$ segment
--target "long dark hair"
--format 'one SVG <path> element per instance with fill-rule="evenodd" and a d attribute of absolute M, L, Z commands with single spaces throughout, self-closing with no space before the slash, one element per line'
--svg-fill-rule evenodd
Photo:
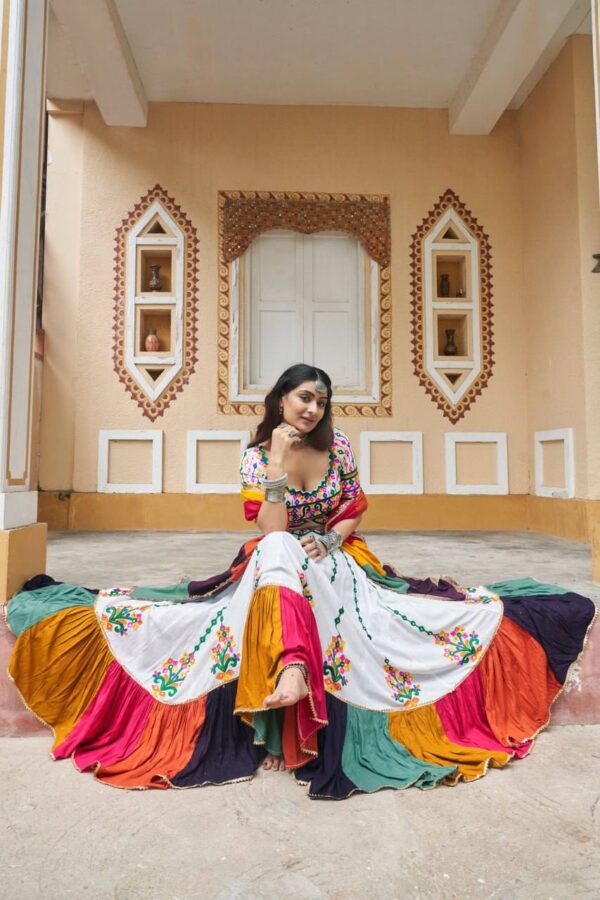
<path fill-rule="evenodd" d="M 280 406 L 282 397 L 307 381 L 313 382 L 319 380 L 327 386 L 327 401 L 323 416 L 315 428 L 306 435 L 305 444 L 319 450 L 325 450 L 330 448 L 333 440 L 333 431 L 331 405 L 332 391 L 331 379 L 323 370 L 300 362 L 290 367 L 282 373 L 273 387 L 265 397 L 265 416 L 257 428 L 254 438 L 248 447 L 253 447 L 269 440 L 273 431 L 282 421 Z"/>

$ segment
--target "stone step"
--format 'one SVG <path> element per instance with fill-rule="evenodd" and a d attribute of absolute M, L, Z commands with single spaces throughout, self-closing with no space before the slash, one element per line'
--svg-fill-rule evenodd
<path fill-rule="evenodd" d="M 25 706 L 20 696 L 8 675 L 8 667 L 10 656 L 15 639 L 6 624 L 2 610 L 0 610 L 0 671 L 4 674 L 0 679 L 0 736 L 23 736 L 49 732 L 48 728 L 39 721 Z"/>
<path fill-rule="evenodd" d="M 586 644 L 580 660 L 572 666 L 565 687 L 553 706 L 551 721 L 553 725 L 600 724 L 600 615 L 588 633 Z"/>

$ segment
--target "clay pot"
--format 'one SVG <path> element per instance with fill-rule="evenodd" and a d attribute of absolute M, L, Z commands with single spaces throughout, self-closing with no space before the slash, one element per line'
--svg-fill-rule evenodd
<path fill-rule="evenodd" d="M 150 329 L 145 339 L 145 344 L 144 344 L 146 352 L 158 352 L 160 349 L 160 342 L 157 336 L 155 329 Z"/>

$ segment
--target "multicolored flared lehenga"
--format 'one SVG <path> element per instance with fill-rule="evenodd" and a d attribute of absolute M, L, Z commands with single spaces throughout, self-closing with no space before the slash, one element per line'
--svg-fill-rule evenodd
<path fill-rule="evenodd" d="M 327 475 L 314 492 L 287 491 L 289 530 L 247 541 L 227 571 L 208 580 L 164 588 L 113 588 L 96 592 L 41 576 L 29 583 L 9 603 L 6 619 L 18 638 L 9 670 L 28 707 L 54 730 L 54 758 L 72 757 L 78 769 L 93 771 L 97 779 L 120 788 L 184 788 L 250 779 L 267 752 L 283 756 L 298 781 L 308 784 L 310 797 L 342 799 L 354 792 L 413 786 L 425 788 L 471 780 L 530 752 L 534 736 L 547 724 L 550 706 L 560 692 L 570 666 L 581 651 L 595 611 L 592 601 L 558 587 L 527 579 L 477 587 L 459 587 L 449 581 L 402 578 L 380 563 L 357 534 L 319 564 L 308 559 L 297 537 L 309 530 L 327 529 L 367 508 L 346 436 L 336 430 Z M 300 661 L 308 671 L 309 695 L 295 706 L 280 710 L 264 710 L 263 699 L 273 691 L 281 667 Z M 246 518 L 255 520 L 262 501 L 266 453 L 253 447 L 241 459 Z"/>

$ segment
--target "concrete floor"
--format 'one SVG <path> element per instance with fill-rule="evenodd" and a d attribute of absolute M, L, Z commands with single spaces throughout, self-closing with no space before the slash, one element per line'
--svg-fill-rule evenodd
<path fill-rule="evenodd" d="M 8 900 L 109 900 L 242 900 L 258 898 L 334 900 L 373 897 L 424 900 L 600 898 L 600 726 L 553 727 L 541 735 L 531 756 L 472 784 L 426 792 L 412 790 L 357 796 L 340 803 L 310 801 L 289 775 L 260 773 L 252 783 L 177 792 L 130 792 L 111 789 L 77 773 L 69 763 L 53 763 L 48 756 L 49 740 L 37 737 L 0 739 L 1 802 L 0 898 Z M 600 600 L 600 588 L 590 582 L 591 562 L 588 546 L 532 534 L 381 533 L 368 536 L 373 549 L 403 572 L 416 575 L 449 573 L 465 584 L 530 575 L 542 580 L 559 582 Z M 51 535 L 48 569 L 57 578 L 98 586 L 120 583 L 170 583 L 184 575 L 202 577 L 228 565 L 243 535 L 133 533 Z"/>
<path fill-rule="evenodd" d="M 591 551 L 589 545 L 529 532 L 370 532 L 367 537 L 370 546 L 384 562 L 390 563 L 401 573 L 419 577 L 430 575 L 451 575 L 461 584 L 488 583 L 505 578 L 529 575 L 539 580 L 563 585 L 590 597 L 600 604 L 600 585 L 591 581 Z M 101 587 L 113 584 L 166 584 L 178 581 L 185 576 L 196 579 L 206 577 L 227 567 L 243 542 L 250 536 L 248 532 L 207 533 L 164 532 L 81 533 L 50 533 L 48 549 L 48 571 L 57 579 Z"/>

